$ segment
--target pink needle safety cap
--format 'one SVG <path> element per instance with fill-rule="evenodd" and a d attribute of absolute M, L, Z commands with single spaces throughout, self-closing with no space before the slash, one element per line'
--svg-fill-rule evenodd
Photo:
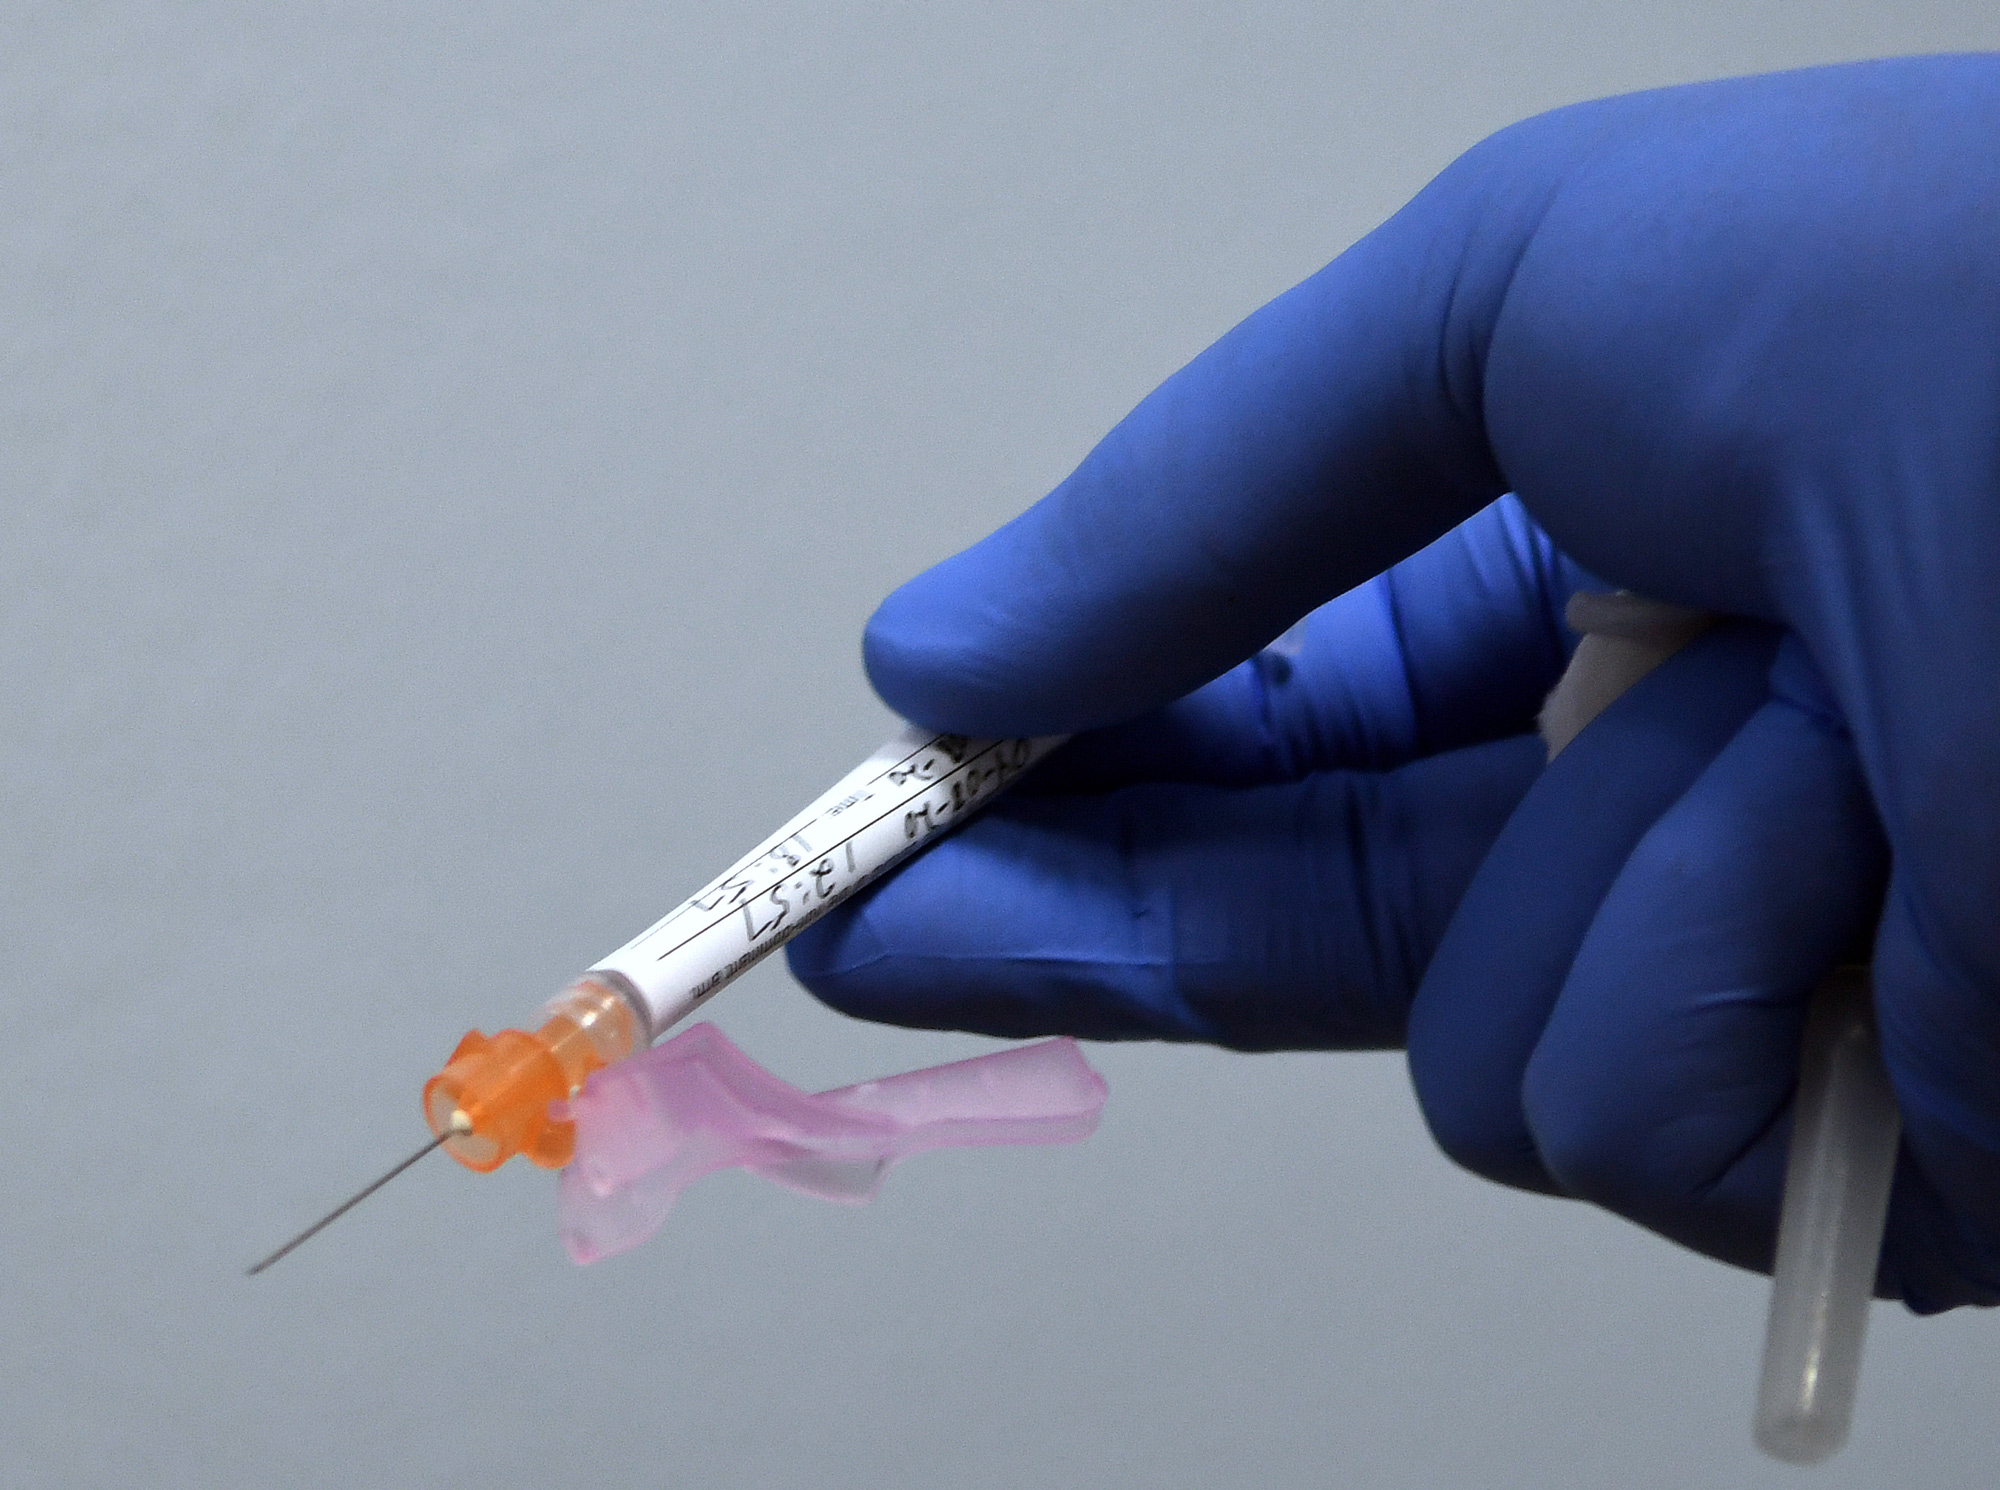
<path fill-rule="evenodd" d="M 1056 1039 L 817 1094 L 804 1093 L 757 1065 L 711 1024 L 700 1023 L 653 1049 L 597 1071 L 557 1115 L 575 1122 L 575 1156 L 560 1176 L 559 1229 L 572 1260 L 585 1264 L 635 1247 L 660 1228 L 680 1191 L 705 1173 L 741 1166 L 803 1193 L 851 1203 L 872 1200 L 892 1164 L 913 1154 L 941 1148 L 1075 1143 L 1089 1136 L 1097 1126 L 1108 1089 L 1072 1039 Z"/>

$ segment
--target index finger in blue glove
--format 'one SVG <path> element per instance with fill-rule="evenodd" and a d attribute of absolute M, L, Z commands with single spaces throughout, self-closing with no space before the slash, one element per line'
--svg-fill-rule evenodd
<path fill-rule="evenodd" d="M 1387 769 L 1436 752 L 1527 732 L 1574 644 L 1561 618 L 1571 593 L 1596 583 L 1556 550 L 1515 499 L 1498 500 L 1389 571 L 1316 609 L 1267 649 L 1192 694 L 1135 720 L 1086 733 L 1044 762 L 1018 789 L 1030 793 L 1106 790 L 1143 781 L 1180 781 L 1227 785 L 1269 784 L 1332 769 Z"/>
<path fill-rule="evenodd" d="M 1311 608 L 1387 569 L 1507 489 L 1484 439 L 1480 365 L 1516 259 L 1555 179 L 1554 160 L 1510 151 L 1502 137 L 1458 162 L 1393 218 L 1313 277 L 1252 315 L 1146 398 L 1041 502 L 976 545 L 913 579 L 885 600 L 867 626 L 863 648 L 871 682 L 896 711 L 925 725 L 987 735 L 1072 733 L 1127 719 L 1185 694 L 1252 654 Z"/>

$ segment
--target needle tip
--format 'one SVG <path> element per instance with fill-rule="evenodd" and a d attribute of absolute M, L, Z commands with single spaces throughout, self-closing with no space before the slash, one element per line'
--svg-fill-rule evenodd
<path fill-rule="evenodd" d="M 462 1113 L 454 1112 L 451 1124 L 445 1132 L 434 1137 L 422 1147 L 261 1260 L 246 1268 L 245 1276 L 256 1276 L 268 1268 L 431 1152 L 442 1146 L 452 1137 L 459 1136 Z M 467 1121 L 465 1131 L 471 1130 Z"/>

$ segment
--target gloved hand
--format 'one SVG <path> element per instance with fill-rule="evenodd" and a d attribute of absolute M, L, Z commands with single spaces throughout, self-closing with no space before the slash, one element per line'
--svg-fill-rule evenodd
<path fill-rule="evenodd" d="M 1415 986 L 1478 864 L 1543 763 L 1541 743 L 1525 731 L 1567 658 L 1561 606 L 1584 577 L 1556 553 L 1513 500 L 1497 504 L 1385 575 L 1319 609 L 1274 646 L 1193 694 L 1136 721 L 1081 736 L 1046 760 L 976 821 L 789 944 L 792 971 L 824 1000 L 865 1017 L 1020 1037 L 1060 1030 L 1085 1037 L 1199 1039 L 1245 1049 L 1400 1046 Z"/>
<path fill-rule="evenodd" d="M 1799 1009 L 1809 988 L 1869 927 L 1892 859 L 1872 952 L 1883 1052 L 1906 1122 L 1881 1286 L 1924 1311 L 2000 1295 L 2000 414 L 2000 57 L 1899 60 L 1667 90 L 1564 109 L 1494 135 L 1328 268 L 1251 317 L 1145 400 L 1054 493 L 1010 525 L 898 590 L 870 621 L 865 656 L 883 698 L 915 721 L 980 734 L 1078 732 L 1137 718 L 1235 665 L 1302 614 L 1395 563 L 1510 489 L 1559 546 L 1612 585 L 1750 619 L 1697 642 L 1618 702 L 1537 782 L 1473 883 L 1408 1013 L 1412 1071 L 1428 1118 L 1448 1152 L 1495 1178 L 1589 1198 L 1709 1252 L 1758 1267 L 1767 1261 Z M 869 926 L 888 896 L 947 897 L 949 865 L 980 853 L 971 833 L 799 947 L 793 963 L 808 984 L 878 1017 L 951 1022 L 952 911 Z M 1337 915 L 1315 862 L 1291 883 L 1300 917 L 1242 927 L 1230 955 L 1263 946 L 1266 1000 L 1285 1001 L 1302 924 Z M 995 823 L 1018 834 L 1009 884 L 1091 899 L 1056 831 Z M 1182 962 L 1210 941 L 1180 936 L 1181 901 L 1161 894 L 1133 914 L 1177 923 L 1150 941 L 1107 916 L 1095 935 Z M 1229 851 L 1247 864 L 1255 836 L 1280 865 L 1329 827 L 1284 814 L 1237 830 Z M 1404 830 L 1344 818 L 1334 840 L 1372 859 Z M 1106 832 L 1138 849 L 1153 810 L 1137 801 Z M 1438 722 L 1418 750 L 1483 734 Z M 1023 913 L 1012 944 L 1033 960 L 1040 929 Z M 1393 751 L 1310 764 L 1388 764 Z M 1232 1038 L 1195 1017 L 1175 1033 Z M 842 942 L 854 970 L 821 977 Z M 1361 1030 L 1320 1017 L 1327 1039 Z M 1018 813 L 1091 810 L 1043 801 Z M 1180 855 L 1203 858 L 1194 826 Z"/>

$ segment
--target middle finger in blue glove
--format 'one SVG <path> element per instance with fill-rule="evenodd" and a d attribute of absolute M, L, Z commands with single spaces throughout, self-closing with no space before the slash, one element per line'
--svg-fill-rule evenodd
<path fill-rule="evenodd" d="M 1062 1033 L 1097 1039 L 1154 1038 L 1211 1042 L 1243 1049 L 1389 1047 L 1400 1043 L 1410 996 L 1468 879 L 1541 764 L 1541 743 L 1531 735 L 1440 755 L 1388 773 L 1326 772 L 1289 784 L 1240 789 L 1179 784 L 1141 785 L 1106 795 L 1008 800 L 791 942 L 787 952 L 793 974 L 827 1004 L 862 1018 L 1015 1037 Z"/>

